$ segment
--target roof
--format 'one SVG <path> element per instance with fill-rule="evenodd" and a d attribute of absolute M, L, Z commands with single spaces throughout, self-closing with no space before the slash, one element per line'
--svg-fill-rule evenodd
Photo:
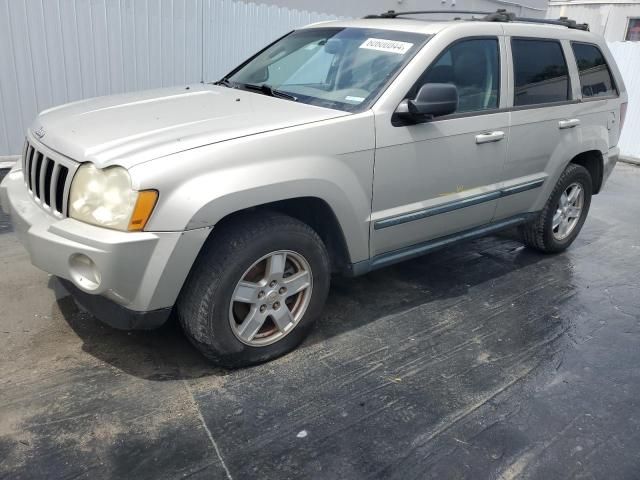
<path fill-rule="evenodd" d="M 387 30 L 401 31 L 431 35 L 435 34 L 454 23 L 460 23 L 453 21 L 427 21 L 416 19 L 401 18 L 403 19 L 364 19 L 342 20 L 330 21 L 315 23 L 304 28 L 328 27 L 349 28 L 367 28 Z"/>

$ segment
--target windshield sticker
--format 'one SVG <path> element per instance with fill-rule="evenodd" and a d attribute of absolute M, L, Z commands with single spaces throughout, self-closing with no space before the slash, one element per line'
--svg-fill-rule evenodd
<path fill-rule="evenodd" d="M 368 38 L 365 42 L 361 44 L 359 48 L 375 50 L 404 55 L 413 45 L 413 43 L 381 39 L 373 38 Z"/>
<path fill-rule="evenodd" d="M 349 102 L 354 102 L 359 103 L 363 102 L 365 98 L 363 97 L 351 96 L 347 96 L 346 95 L 345 100 Z"/>

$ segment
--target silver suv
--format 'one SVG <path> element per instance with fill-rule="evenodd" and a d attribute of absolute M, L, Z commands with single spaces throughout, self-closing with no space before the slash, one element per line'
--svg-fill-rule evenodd
<path fill-rule="evenodd" d="M 505 12 L 464 20 L 428 22 L 392 12 L 356 20 L 315 24 L 289 33 L 253 56 L 218 82 L 91 99 L 43 111 L 27 133 L 23 158 L 4 179 L 0 190 L 3 210 L 10 212 L 17 232 L 36 266 L 60 278 L 77 302 L 104 322 L 121 329 L 156 328 L 175 312 L 191 342 L 208 358 L 228 367 L 263 362 L 293 349 L 309 332 L 325 303 L 332 271 L 358 275 L 459 242 L 518 225 L 524 244 L 544 252 L 561 252 L 575 240 L 586 218 L 592 195 L 599 192 L 615 165 L 627 98 L 622 78 L 604 41 L 570 20 L 546 21 L 519 19 Z"/>

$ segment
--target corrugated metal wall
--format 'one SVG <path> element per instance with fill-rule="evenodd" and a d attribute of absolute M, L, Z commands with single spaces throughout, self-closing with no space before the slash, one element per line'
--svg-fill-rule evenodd
<path fill-rule="evenodd" d="M 25 130 L 39 111 L 60 104 L 84 98 L 135 90 L 212 80 L 217 78 L 270 41 L 298 26 L 335 17 L 318 13 L 232 0 L 0 0 L 0 156 L 20 153 Z"/>
<path fill-rule="evenodd" d="M 494 11 L 499 8 L 505 8 L 521 16 L 534 17 L 544 17 L 547 8 L 548 0 L 522 0 L 518 1 L 512 0 L 350 0 L 323 0 L 319 3 L 319 0 L 260 0 L 261 3 L 291 6 L 301 10 L 321 10 L 325 12 L 357 18 L 369 14 L 385 12 L 391 9 L 398 11 L 411 11 L 428 9 L 455 10 L 469 10 Z"/>
<path fill-rule="evenodd" d="M 623 155 L 640 160 L 640 139 L 638 135 L 640 131 L 640 43 L 634 42 L 614 42 L 609 44 L 609 47 L 616 60 L 617 65 L 620 70 L 628 92 L 629 100 L 624 128 L 619 142 L 619 146 Z"/>
<path fill-rule="evenodd" d="M 219 78 L 248 57 L 278 37 L 290 31 L 294 28 L 316 22 L 340 18 L 344 18 L 326 14 L 285 8 L 274 5 L 247 3 L 232 0 L 203 0 L 204 36 L 204 77 L 205 81 Z"/>

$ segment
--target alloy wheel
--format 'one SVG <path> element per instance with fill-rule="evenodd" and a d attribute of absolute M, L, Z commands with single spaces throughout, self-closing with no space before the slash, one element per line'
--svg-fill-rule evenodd
<path fill-rule="evenodd" d="M 304 315 L 310 301 L 313 287 L 313 279 L 311 269 L 306 259 L 298 253 L 287 250 L 280 250 L 269 253 L 252 264 L 245 272 L 235 287 L 229 309 L 229 319 L 233 333 L 242 342 L 251 346 L 263 346 L 271 344 L 281 339 L 295 328 Z"/>
<path fill-rule="evenodd" d="M 584 190 L 581 184 L 574 182 L 566 188 L 560 197 L 556 210 L 552 220 L 552 230 L 554 238 L 561 241 L 567 238 L 574 230 L 580 219 L 584 204 Z"/>

